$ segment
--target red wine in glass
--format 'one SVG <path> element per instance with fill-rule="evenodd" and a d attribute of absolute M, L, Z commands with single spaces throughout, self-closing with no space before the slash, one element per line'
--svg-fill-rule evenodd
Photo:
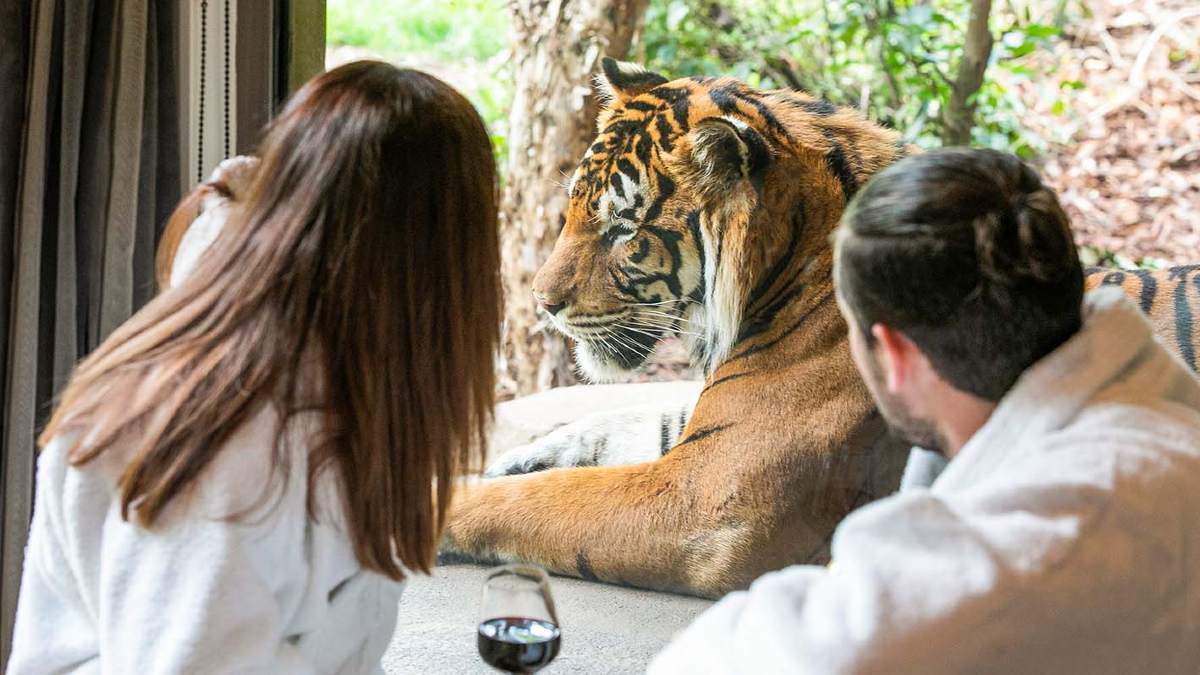
<path fill-rule="evenodd" d="M 513 673 L 534 673 L 549 664 L 559 653 L 561 642 L 561 631 L 550 592 L 547 575 L 541 568 L 530 565 L 513 564 L 493 569 L 489 572 L 483 588 L 482 619 L 477 632 L 477 648 L 483 660 L 498 670 Z"/>
<path fill-rule="evenodd" d="M 524 618 L 505 617 L 487 620 L 480 624 L 478 631 L 478 650 L 484 661 L 497 669 L 512 673 L 533 673 L 550 663 L 557 656 L 560 646 L 561 632 L 555 624 L 547 621 Z"/>

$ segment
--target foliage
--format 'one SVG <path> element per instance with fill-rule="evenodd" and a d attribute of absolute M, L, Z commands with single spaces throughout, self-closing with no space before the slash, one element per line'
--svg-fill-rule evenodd
<path fill-rule="evenodd" d="M 806 0 L 662 0 L 651 4 L 638 54 L 649 66 L 673 75 L 730 74 L 759 87 L 797 87 L 838 104 L 863 108 L 871 117 L 904 132 L 909 140 L 928 147 L 940 145 L 941 109 L 950 98 L 952 83 L 962 50 L 970 2 L 966 0 L 851 0 L 841 3 Z M 1042 150 L 1042 140 L 1024 130 L 1019 120 L 1024 110 L 1018 98 L 1008 92 L 1002 82 L 1034 77 L 1026 58 L 1058 37 L 1064 4 L 1060 2 L 1037 13 L 1028 5 L 1021 11 L 993 12 L 991 26 L 997 38 L 985 83 L 975 97 L 978 108 L 973 143 L 1029 154 Z"/>
<path fill-rule="evenodd" d="M 838 104 L 863 108 L 871 117 L 903 132 L 910 141 L 926 147 L 940 146 L 941 110 L 948 100 L 963 42 L 970 0 L 848 0 L 840 4 L 816 0 L 651 0 L 644 27 L 629 57 L 670 77 L 730 75 L 758 87 L 795 87 Z M 388 59 L 436 64 L 471 76 L 449 79 L 465 91 L 487 120 L 501 156 L 505 151 L 505 125 L 512 84 L 506 61 L 508 14 L 500 0 L 328 0 L 328 44 L 361 47 Z M 985 83 L 975 98 L 977 109 L 973 143 L 1033 155 L 1045 149 L 1045 141 L 1020 123 L 1025 111 L 1019 97 L 1007 89 L 1015 82 L 1035 78 L 1028 61 L 1057 38 L 1068 0 L 1016 0 L 993 12 L 991 28 L 997 39 Z M 1056 92 L 1055 110 L 1066 109 L 1070 89 Z"/>
<path fill-rule="evenodd" d="M 1171 262 L 1153 257 L 1144 257 L 1135 259 L 1118 252 L 1085 244 L 1078 247 L 1081 263 L 1086 267 L 1104 267 L 1127 270 L 1144 269 L 1163 269 L 1171 266 Z"/>
<path fill-rule="evenodd" d="M 386 58 L 414 54 L 450 61 L 476 60 L 485 61 L 499 53 L 508 46 L 508 18 L 503 4 L 497 0 L 327 0 L 327 40 L 330 45 L 362 47 Z"/>
<path fill-rule="evenodd" d="M 504 3 L 497 0 L 327 0 L 327 42 L 330 47 L 354 47 L 397 63 L 430 71 L 449 82 L 465 94 L 479 111 L 490 131 L 494 147 L 501 165 L 507 152 L 507 121 L 512 92 L 511 73 L 505 58 L 509 44 L 509 17 Z"/>

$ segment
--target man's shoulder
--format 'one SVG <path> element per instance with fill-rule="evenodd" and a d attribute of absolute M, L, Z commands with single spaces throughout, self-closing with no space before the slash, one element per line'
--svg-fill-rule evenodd
<path fill-rule="evenodd" d="M 1167 399 L 1144 402 L 1112 401 L 1088 406 L 1067 426 L 1042 438 L 1027 461 L 1037 464 L 1027 466 L 1026 471 L 1040 475 L 1032 480 L 1089 487 L 1080 494 L 1089 494 L 1096 506 L 1106 510 L 1115 505 L 1129 517 L 1120 520 L 1128 521 L 1141 511 L 1150 522 L 1167 517 L 1166 511 L 1187 512 L 1189 519 L 1200 515 L 1200 494 L 1193 489 L 1200 481 L 1200 411 Z"/>
<path fill-rule="evenodd" d="M 1200 410 L 1179 401 L 1166 398 L 1148 399 L 1142 400 L 1117 399 L 1096 401 L 1082 408 L 1070 423 L 1048 435 L 1041 443 L 1049 450 L 1072 447 L 1081 444 L 1094 444 L 1111 452 L 1124 454 L 1165 453 L 1192 458 L 1200 457 Z"/>

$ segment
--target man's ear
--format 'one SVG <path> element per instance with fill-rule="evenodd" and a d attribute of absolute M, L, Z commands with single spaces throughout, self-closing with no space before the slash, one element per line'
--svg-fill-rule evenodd
<path fill-rule="evenodd" d="M 901 394 L 913 385 L 921 364 L 926 361 L 924 355 L 917 346 L 903 333 L 883 324 L 877 323 L 870 328 L 875 341 L 874 349 L 877 355 L 887 391 L 892 394 Z"/>
<path fill-rule="evenodd" d="M 596 79 L 597 86 L 610 102 L 620 102 L 630 99 L 668 82 L 666 78 L 656 73 L 651 72 L 639 65 L 627 62 L 618 61 L 609 57 L 604 57 L 601 62 L 602 72 Z"/>
<path fill-rule="evenodd" d="M 712 117 L 700 121 L 688 134 L 685 151 L 681 153 L 678 169 L 684 173 L 683 179 L 700 193 L 704 200 L 719 200 L 727 196 L 739 182 L 759 176 L 771 164 L 771 152 L 765 140 L 758 132 L 741 120 L 730 117 Z"/>

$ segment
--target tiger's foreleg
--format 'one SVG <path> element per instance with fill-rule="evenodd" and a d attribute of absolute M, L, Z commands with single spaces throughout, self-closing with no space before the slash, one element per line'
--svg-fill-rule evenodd
<path fill-rule="evenodd" d="M 454 498 L 441 552 L 481 560 L 532 561 L 558 573 L 594 580 L 714 597 L 749 582 L 759 570 L 748 567 L 760 542 L 756 518 L 737 507 L 738 481 L 708 479 L 669 455 L 661 461 L 628 466 L 557 469 L 533 474 L 484 480 L 461 488 Z"/>
<path fill-rule="evenodd" d="M 560 427 L 530 443 L 510 449 L 491 462 L 484 475 L 491 477 L 529 473 L 551 468 L 624 465 L 650 461 L 665 455 L 681 436 L 694 407 L 694 400 L 687 398 L 594 413 Z"/>

